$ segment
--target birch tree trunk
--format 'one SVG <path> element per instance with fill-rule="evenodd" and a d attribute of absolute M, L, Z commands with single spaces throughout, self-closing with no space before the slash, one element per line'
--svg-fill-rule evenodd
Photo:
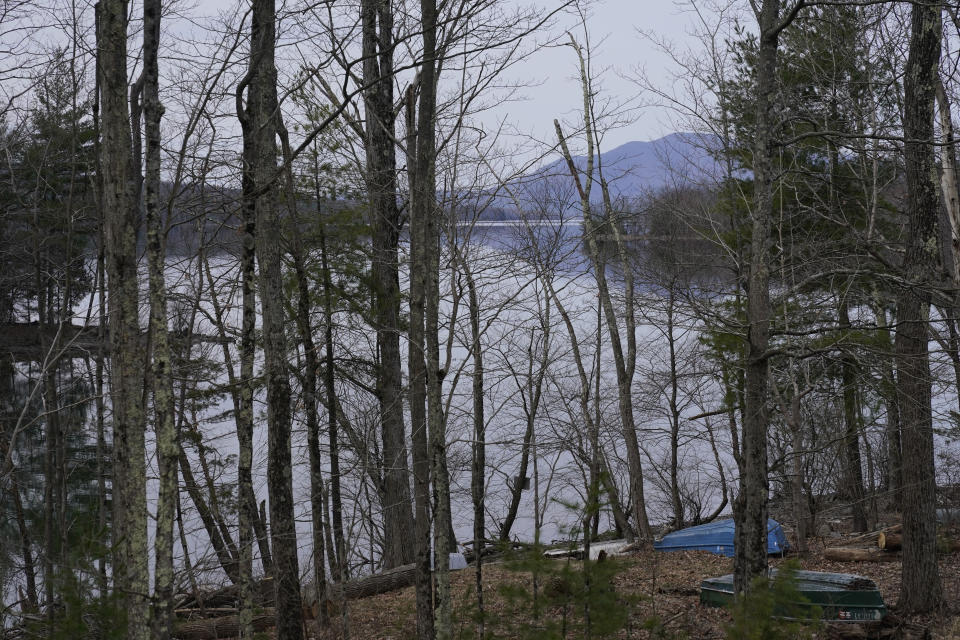
<path fill-rule="evenodd" d="M 949 337 L 947 349 L 953 364 L 956 381 L 960 387 L 960 332 L 957 327 L 960 320 L 960 191 L 958 191 L 957 166 L 954 132 L 951 113 L 951 107 L 942 78 L 938 75 L 936 82 L 936 101 L 938 108 L 938 117 L 944 146 L 940 150 L 941 167 L 940 184 L 949 226 L 949 248 L 944 256 L 944 264 L 951 266 L 950 272 L 955 290 L 953 304 L 945 305 L 946 311 L 944 319 L 948 327 Z"/>
<path fill-rule="evenodd" d="M 954 134 L 950 105 L 943 81 L 938 74 L 936 81 L 935 91 L 940 128 L 945 145 L 941 150 L 941 188 L 951 232 L 950 236 L 953 262 L 953 270 L 952 275 L 955 284 L 960 284 L 960 192 L 958 188 L 957 167 Z"/>
<path fill-rule="evenodd" d="M 875 291 L 872 307 L 877 327 L 881 353 L 880 368 L 880 388 L 886 411 L 886 418 L 884 430 L 887 462 L 885 471 L 887 492 L 890 508 L 899 511 L 901 507 L 902 487 L 902 453 L 899 402 L 894 365 L 895 365 L 895 348 L 888 322 L 886 310 L 879 300 L 879 296 Z"/>

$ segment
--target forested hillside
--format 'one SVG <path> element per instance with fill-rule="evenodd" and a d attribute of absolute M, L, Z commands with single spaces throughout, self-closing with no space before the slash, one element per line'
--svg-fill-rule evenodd
<path fill-rule="evenodd" d="M 674 4 L 678 37 L 647 28 L 641 2 L 616 19 L 636 32 L 637 51 L 608 52 L 597 20 L 615 10 L 600 2 L 561 0 L 525 5 L 505 0 L 222 1 L 192 5 L 164 0 L 5 0 L 0 9 L 0 638 L 196 638 L 415 637 L 419 639 L 553 637 L 851 637 L 852 630 L 783 622 L 796 566 L 856 573 L 877 581 L 891 616 L 859 637 L 909 637 L 956 633 L 956 557 L 960 506 L 960 212 L 953 106 L 960 94 L 960 17 L 953 3 L 785 0 Z M 655 548 L 669 532 L 731 519 L 730 562 L 688 551 L 669 559 Z M 567 76 L 569 92 L 534 128 L 510 112 L 541 88 L 535 75 Z M 700 580 L 730 570 L 731 614 L 697 604 Z M 797 564 L 768 556 L 769 517 L 781 524 Z M 621 136 L 656 115 L 669 125 L 647 142 Z"/>

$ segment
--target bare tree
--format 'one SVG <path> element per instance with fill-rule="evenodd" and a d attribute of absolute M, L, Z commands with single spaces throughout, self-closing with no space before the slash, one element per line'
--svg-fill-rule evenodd
<path fill-rule="evenodd" d="M 644 492 L 642 463 L 636 429 L 632 396 L 632 385 L 636 364 L 636 330 L 632 268 L 627 262 L 618 222 L 613 219 L 613 206 L 606 180 L 595 156 L 598 115 L 594 105 L 595 93 L 589 65 L 590 52 L 589 45 L 583 46 L 570 35 L 570 44 L 578 57 L 583 106 L 584 132 L 586 143 L 585 169 L 581 170 L 576 165 L 559 122 L 554 122 L 558 140 L 571 177 L 576 185 L 583 217 L 583 236 L 592 265 L 613 354 L 617 378 L 619 408 L 622 432 L 629 463 L 630 497 L 635 525 L 643 540 L 652 540 Z M 624 278 L 625 298 L 624 309 L 626 350 L 613 302 L 607 277 L 607 266 L 601 255 L 598 236 L 600 229 L 609 229 L 614 236 Z M 600 184 L 603 211 L 598 222 L 593 211 L 592 189 L 595 184 Z"/>
<path fill-rule="evenodd" d="M 277 140 L 279 120 L 275 58 L 276 36 L 276 12 L 274 0 L 256 0 L 253 5 L 250 38 L 249 69 L 238 90 L 248 89 L 246 106 L 241 119 L 246 143 L 244 152 L 245 193 L 255 217 L 255 243 L 264 337 L 265 374 L 267 391 L 268 465 L 271 535 L 275 568 L 277 636 L 281 640 L 299 640 L 303 633 L 299 572 L 293 499 L 291 446 L 291 390 L 287 365 L 287 345 L 284 328 L 281 221 L 279 208 L 275 202 L 277 171 Z"/>
<path fill-rule="evenodd" d="M 377 390 L 383 428 L 384 484 L 385 568 L 410 563 L 415 548 L 407 543 L 413 530 L 401 388 L 402 382 L 400 359 L 400 303 L 398 249 L 401 221 L 397 195 L 397 177 L 394 98 L 394 23 L 392 3 L 388 0 L 364 0 L 361 9 L 363 60 L 366 165 L 365 176 L 373 233 L 373 277 L 376 284 L 374 305 L 379 361 L 377 372 Z"/>

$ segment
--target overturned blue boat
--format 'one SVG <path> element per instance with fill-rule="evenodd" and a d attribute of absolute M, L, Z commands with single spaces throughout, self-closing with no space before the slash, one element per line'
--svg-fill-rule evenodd
<path fill-rule="evenodd" d="M 654 548 L 661 551 L 702 550 L 729 557 L 734 557 L 734 535 L 735 527 L 733 519 L 728 519 L 675 531 L 668 534 L 658 541 L 654 541 Z M 785 553 L 789 548 L 785 533 L 781 525 L 773 519 L 768 519 L 768 534 L 767 538 L 768 554 L 778 554 Z"/>

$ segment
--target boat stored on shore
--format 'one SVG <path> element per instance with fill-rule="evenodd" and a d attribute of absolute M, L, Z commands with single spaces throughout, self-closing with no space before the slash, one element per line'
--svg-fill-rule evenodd
<path fill-rule="evenodd" d="M 819 618 L 827 622 L 868 622 L 879 621 L 887 614 L 884 601 L 874 581 L 860 575 L 806 571 L 795 571 L 793 576 L 802 601 L 785 603 L 784 607 L 793 612 L 800 611 L 809 611 L 809 619 Z M 708 606 L 727 606 L 734 601 L 733 573 L 719 577 L 706 579 L 701 583 L 700 602 Z M 775 579 L 778 570 L 770 570 L 770 579 Z M 784 617 L 798 618 L 796 615 L 780 615 Z"/>

